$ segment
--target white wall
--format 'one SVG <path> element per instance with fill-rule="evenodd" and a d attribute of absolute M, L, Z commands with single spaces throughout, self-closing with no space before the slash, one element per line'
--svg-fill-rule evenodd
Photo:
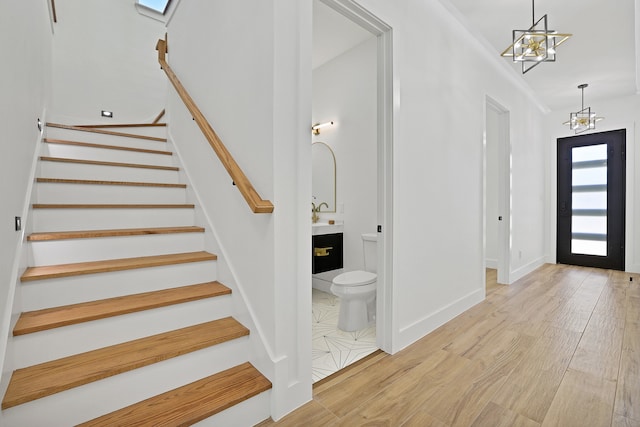
<path fill-rule="evenodd" d="M 313 141 L 321 141 L 327 143 L 332 149 L 336 157 L 337 183 L 337 204 L 339 208 L 336 213 L 321 214 L 321 220 L 336 219 L 344 222 L 344 270 L 364 269 L 361 233 L 375 233 L 377 222 L 377 77 L 376 66 L 377 40 L 372 38 L 313 70 L 313 94 L 312 123 L 323 123 L 334 119 L 335 126 L 321 129 L 321 135 L 313 135 Z"/>
<path fill-rule="evenodd" d="M 273 216 L 252 216 L 196 131 L 187 114 L 173 96 L 169 101 L 170 131 L 180 148 L 207 210 L 212 217 L 237 286 L 243 290 L 273 366 L 269 374 L 274 383 L 274 409 L 275 418 L 310 398 L 310 236 L 309 197 L 311 190 L 309 127 L 311 120 L 311 0 L 194 1 L 182 2 L 169 26 L 170 63 L 263 197 L 271 199 L 276 206 Z M 362 0 L 358 3 L 393 28 L 393 183 L 393 267 L 391 332 L 392 351 L 400 350 L 484 298 L 483 198 L 483 164 L 484 102 L 488 95 L 510 111 L 512 167 L 512 277 L 524 274 L 541 263 L 544 255 L 545 137 L 538 128 L 543 116 L 535 99 L 522 92 L 522 79 L 508 72 L 497 52 L 490 55 L 439 2 L 416 0 L 390 2 L 383 0 Z"/>
<path fill-rule="evenodd" d="M 636 148 L 636 144 L 639 139 L 638 122 L 640 115 L 640 96 L 636 96 L 605 100 L 596 100 L 589 103 L 593 111 L 606 119 L 597 123 L 595 130 L 589 133 L 621 129 L 626 129 L 626 228 L 625 271 L 640 273 L 640 205 L 640 150 Z M 547 217 L 549 225 L 547 232 L 547 250 L 549 255 L 548 262 L 556 262 L 556 242 L 557 176 L 557 138 L 575 135 L 563 122 L 568 120 L 570 111 L 575 111 L 575 106 L 569 106 L 566 110 L 553 112 L 546 117 L 548 160 L 547 165 L 549 178 L 547 182 L 549 195 Z"/>
<path fill-rule="evenodd" d="M 364 0 L 357 2 L 393 28 L 394 120 L 394 202 L 393 307 L 395 323 L 393 327 L 393 349 L 398 351 L 484 298 L 483 220 L 482 167 L 485 96 L 490 96 L 509 110 L 511 126 L 512 180 L 512 276 L 522 275 L 541 264 L 544 256 L 544 146 L 541 132 L 536 129 L 543 116 L 536 102 L 523 93 L 520 78 L 507 74 L 498 53 L 488 53 L 439 2 L 411 0 L 393 3 L 382 0 Z"/>
<path fill-rule="evenodd" d="M 0 39 L 4 41 L 0 77 L 0 238 L 0 364 L 4 373 L 11 370 L 10 363 L 4 364 L 11 312 L 17 277 L 26 266 L 26 262 L 16 251 L 24 237 L 24 232 L 14 231 L 14 216 L 23 217 L 24 227 L 28 227 L 28 201 L 26 195 L 31 186 L 35 155 L 41 135 L 36 126 L 38 117 L 45 121 L 47 99 L 51 96 L 49 75 L 51 68 L 51 27 L 47 2 L 12 2 L 0 2 Z"/>
<path fill-rule="evenodd" d="M 275 204 L 274 214 L 253 214 L 172 90 L 168 102 L 169 132 L 202 199 L 202 205 L 214 225 L 225 264 L 230 267 L 219 279 L 246 297 L 246 313 L 240 313 L 240 320 L 249 323 L 251 334 L 264 344 L 264 349 L 256 348 L 250 360 L 273 381 L 272 417 L 278 418 L 311 398 L 311 285 L 309 196 L 311 191 L 309 127 L 311 122 L 311 1 L 285 0 L 271 1 L 193 0 L 180 3 L 168 26 L 169 46 L 169 63 L 261 196 Z"/>
<path fill-rule="evenodd" d="M 276 418 L 311 398 L 310 265 L 309 195 L 311 191 L 309 128 L 311 121 L 311 0 L 193 0 L 181 3 L 169 26 L 169 61 L 261 195 L 275 203 L 273 215 L 252 215 L 173 94 L 168 103 L 171 135 L 179 147 L 209 216 L 213 219 L 229 269 L 227 278 L 247 297 L 247 304 L 265 346 L 269 360 L 256 360 L 274 382 L 272 415 Z M 523 274 L 540 264 L 544 253 L 545 177 L 547 133 L 539 129 L 543 117 L 535 101 L 522 92 L 522 80 L 506 73 L 498 54 L 489 54 L 436 0 L 362 0 L 357 2 L 393 28 L 394 124 L 393 132 L 394 232 L 393 240 L 392 341 L 393 352 L 405 347 L 483 298 L 482 145 L 485 119 L 482 113 L 487 94 L 509 110 L 511 126 L 512 180 L 512 278 Z M 23 210 L 28 174 L 24 165 L 30 164 L 38 136 L 33 123 L 45 104 L 48 40 L 44 32 L 45 2 L 4 2 L 0 4 L 0 31 L 9 48 L 3 54 L 3 63 L 14 64 L 15 78 L 1 79 L 3 98 L 3 123 L 9 131 L 2 141 L 4 226 L 0 228 L 3 254 L 10 258 L 19 238 L 12 230 L 14 212 Z M 103 108 L 114 108 L 118 117 L 153 118 L 163 99 L 138 102 L 137 89 L 145 84 L 133 77 L 126 98 L 116 84 L 108 91 L 97 90 L 85 65 L 99 71 L 104 64 L 90 61 L 83 51 L 61 50 L 61 39 L 86 38 L 78 47 L 105 48 L 135 44 L 135 52 L 152 51 L 160 30 L 149 30 L 151 47 L 136 45 L 126 22 L 119 28 L 108 10 L 131 2 L 123 0 L 104 2 L 58 0 L 60 24 L 56 29 L 54 76 L 57 114 L 77 116 L 80 109 L 91 119 Z M 88 36 L 77 16 L 87 2 L 99 13 L 92 28 L 114 34 L 112 41 Z M 632 130 L 638 101 L 615 103 L 615 111 L 626 116 L 623 121 Z M 61 103 L 66 87 L 81 95 Z M 128 80 L 128 69 L 116 68 L 111 75 Z M 61 64 L 64 55 L 83 72 Z M 2 292 L 8 267 L 2 256 Z M 633 105 L 633 111 L 625 113 L 623 105 Z M 640 242 L 635 228 L 631 237 Z"/>
<path fill-rule="evenodd" d="M 56 7 L 58 22 L 55 27 L 53 46 L 53 87 L 52 120 L 71 123 L 88 123 L 151 122 L 165 106 L 167 78 L 158 65 L 155 47 L 157 40 L 164 37 L 165 28 L 163 23 L 139 14 L 134 6 L 134 0 L 89 1 L 85 0 L 56 0 Z M 114 111 L 114 119 L 105 119 L 100 116 L 101 110 Z"/>

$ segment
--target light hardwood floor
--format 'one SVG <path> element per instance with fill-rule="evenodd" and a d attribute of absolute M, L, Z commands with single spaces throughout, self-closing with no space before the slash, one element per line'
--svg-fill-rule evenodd
<path fill-rule="evenodd" d="M 487 270 L 487 300 L 457 317 L 406 349 L 394 355 L 376 353 L 355 366 L 316 383 L 313 400 L 278 422 L 267 420 L 259 426 L 457 426 L 517 426 L 530 427 L 541 426 L 584 427 L 589 426 L 640 427 L 640 275 L 613 271 L 561 265 L 545 265 L 510 286 L 495 284 L 495 270 Z"/>

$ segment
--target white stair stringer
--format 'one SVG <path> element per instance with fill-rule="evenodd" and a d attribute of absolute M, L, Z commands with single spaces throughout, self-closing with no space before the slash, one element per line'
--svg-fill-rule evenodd
<path fill-rule="evenodd" d="M 227 342 L 116 375 L 22 404 L 2 411 L 1 425 L 9 427 L 31 426 L 64 427 L 75 425 L 205 377 L 219 372 L 246 361 L 249 350 L 249 337 L 242 337 Z"/>
<path fill-rule="evenodd" d="M 246 362 L 254 346 L 249 335 L 73 388 L 0 411 L 0 426 L 69 426 L 92 419 Z M 188 190 L 167 186 L 39 182 L 34 185 L 34 200 L 30 228 L 37 232 L 55 232 L 195 226 L 195 209 L 190 204 Z M 231 316 L 241 304 L 233 301 L 241 296 L 232 293 L 53 328 L 9 338 L 15 370 L 124 342 Z M 81 303 L 214 281 L 218 277 L 216 261 L 200 261 L 127 270 L 27 281 L 18 284 L 18 302 L 23 312 Z M 37 177 L 70 180 L 116 181 L 120 182 L 178 184 L 185 180 L 176 155 L 50 143 L 43 142 Z M 27 242 L 29 264 L 34 267 L 202 251 L 205 247 L 205 232 L 107 237 L 93 237 Z M 270 391 L 266 391 L 202 421 L 197 425 L 254 425 L 270 416 Z M 46 138 L 151 150 L 168 151 L 170 143 L 48 127 Z M 108 129 L 118 132 L 148 134 L 165 137 L 166 128 L 157 127 L 138 132 L 130 128 Z M 80 205 L 75 207 L 60 207 L 64 204 Z M 108 207 L 114 204 L 135 206 Z"/>

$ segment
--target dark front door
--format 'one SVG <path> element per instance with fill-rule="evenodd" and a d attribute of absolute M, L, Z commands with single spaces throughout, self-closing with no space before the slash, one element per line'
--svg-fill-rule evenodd
<path fill-rule="evenodd" d="M 625 198 L 625 151 L 626 131 L 620 130 L 557 139 L 558 160 L 557 239 L 557 262 L 568 264 L 620 270 L 624 270 Z"/>

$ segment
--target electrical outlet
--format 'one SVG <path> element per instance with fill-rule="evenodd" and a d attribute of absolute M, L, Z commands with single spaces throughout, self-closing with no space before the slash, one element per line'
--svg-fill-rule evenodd
<path fill-rule="evenodd" d="M 15 218 L 15 229 L 16 231 L 20 231 L 21 229 L 21 217 L 17 216 Z"/>

